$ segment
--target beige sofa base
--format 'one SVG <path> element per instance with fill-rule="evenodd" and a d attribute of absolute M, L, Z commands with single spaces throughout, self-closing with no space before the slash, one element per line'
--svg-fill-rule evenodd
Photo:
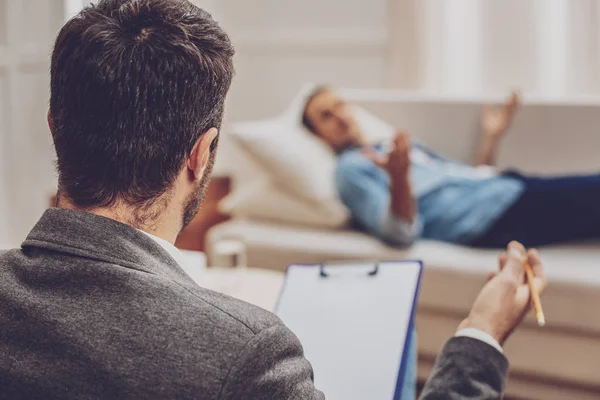
<path fill-rule="evenodd" d="M 566 332 L 541 330 L 532 324 L 526 324 L 503 346 L 510 361 L 510 375 L 507 385 L 507 395 L 513 398 L 554 400 L 575 399 L 579 400 L 600 398 L 600 384 L 589 384 L 594 380 L 598 380 L 598 361 L 599 352 L 598 345 L 599 341 L 598 337 L 589 337 L 571 332 Z M 440 347 L 455 331 L 464 316 L 442 312 L 438 310 L 421 307 L 417 313 L 416 325 L 418 330 L 419 361 L 418 378 L 424 382 L 429 375 Z"/>
<path fill-rule="evenodd" d="M 354 260 L 399 259 L 422 259 L 425 265 L 417 315 L 419 351 L 419 377 L 424 380 L 428 376 L 436 355 L 443 344 L 455 331 L 462 319 L 467 315 L 473 301 L 484 283 L 488 272 L 497 268 L 497 251 L 482 251 L 434 242 L 419 242 L 410 249 L 392 249 L 359 232 L 322 230 L 271 224 L 252 221 L 233 220 L 215 227 L 209 231 L 206 246 L 210 264 L 219 264 L 219 255 L 213 250 L 220 240 L 235 238 L 245 243 L 248 265 L 280 270 L 293 263 L 316 263 Z M 600 246 L 594 244 L 556 247 L 542 250 L 550 286 L 543 300 L 548 323 L 544 329 L 537 327 L 533 315 L 529 317 L 505 345 L 504 349 L 510 361 L 510 377 L 506 391 L 511 397 L 527 399 L 600 399 L 600 319 L 597 311 L 600 306 Z"/>

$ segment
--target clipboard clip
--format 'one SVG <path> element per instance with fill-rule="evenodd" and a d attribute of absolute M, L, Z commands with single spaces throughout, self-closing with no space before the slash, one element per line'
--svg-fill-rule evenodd
<path fill-rule="evenodd" d="M 378 274 L 379 270 L 379 262 L 378 262 L 374 264 L 374 267 L 372 271 L 368 272 L 368 275 L 371 276 L 376 276 Z"/>
<path fill-rule="evenodd" d="M 379 262 L 377 262 L 376 264 L 375 262 L 373 269 L 366 274 L 369 276 L 376 276 L 379 272 Z M 320 264 L 319 267 L 319 275 L 324 278 L 330 277 L 329 276 L 329 275 L 325 270 L 325 264 Z"/>
<path fill-rule="evenodd" d="M 329 275 L 325 270 L 325 266 L 324 264 L 320 264 L 319 269 L 319 273 L 321 277 L 325 278 L 329 276 Z"/>

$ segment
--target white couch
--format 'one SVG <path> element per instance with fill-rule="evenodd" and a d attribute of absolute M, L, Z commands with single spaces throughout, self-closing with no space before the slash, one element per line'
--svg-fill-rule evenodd
<path fill-rule="evenodd" d="M 221 240 L 235 238 L 245 242 L 247 265 L 282 270 L 290 263 L 314 263 L 346 260 L 419 259 L 424 261 L 425 267 L 417 317 L 419 341 L 419 378 L 425 379 L 442 344 L 466 315 L 488 272 L 497 268 L 497 251 L 483 251 L 430 241 L 420 241 L 408 249 L 393 249 L 362 233 L 349 230 L 309 227 L 273 222 L 235 218 L 210 230 L 207 239 L 207 254 L 212 264 L 220 263 L 214 246 Z M 519 398 L 538 399 L 600 399 L 600 314 L 596 311 L 600 304 L 600 242 L 586 244 L 557 246 L 541 250 L 551 285 L 543 299 L 548 325 L 538 329 L 531 316 L 504 347 L 512 365 L 508 393 Z M 526 172 L 547 173 L 572 173 L 597 170 L 600 165 L 600 136 L 595 133 L 600 126 L 600 102 L 593 99 L 579 99 L 560 104 L 528 98 L 503 146 L 499 166 L 520 168 Z M 347 97 L 378 114 L 394 125 L 407 129 L 421 141 L 451 157 L 467 162 L 475 147 L 480 103 L 495 99 L 443 99 L 392 91 L 349 91 L 345 93 Z M 252 172 L 245 163 L 243 170 L 233 170 L 234 179 L 243 180 Z"/>

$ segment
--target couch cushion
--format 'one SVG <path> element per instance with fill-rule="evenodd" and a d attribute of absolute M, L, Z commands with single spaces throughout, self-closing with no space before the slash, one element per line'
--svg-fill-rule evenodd
<path fill-rule="evenodd" d="M 288 264 L 330 262 L 349 260 L 375 260 L 408 259 L 423 260 L 425 268 L 419 306 L 465 315 L 484 282 L 488 272 L 496 270 L 498 250 L 480 250 L 432 241 L 419 241 L 409 249 L 397 249 L 386 246 L 374 238 L 357 231 L 302 228 L 251 221 L 233 220 L 213 227 L 208 233 L 207 248 L 209 259 L 215 260 L 219 257 L 213 250 L 215 242 L 225 238 L 238 238 L 246 244 L 248 265 L 283 270 Z M 600 334 L 600 319 L 596 318 L 596 308 L 600 306 L 600 247 L 597 243 L 559 246 L 540 249 L 550 285 L 543 298 L 543 302 L 549 328 L 576 328 L 585 332 Z M 531 315 L 528 323 L 535 323 Z"/>

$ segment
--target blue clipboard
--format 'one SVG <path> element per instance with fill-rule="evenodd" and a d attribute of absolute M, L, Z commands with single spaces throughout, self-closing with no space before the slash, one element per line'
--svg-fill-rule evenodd
<path fill-rule="evenodd" d="M 386 261 L 377 263 L 353 263 L 334 265 L 292 265 L 287 268 L 286 276 L 276 308 L 276 313 L 299 338 L 305 350 L 305 354 L 315 370 L 315 385 L 331 400 L 341 399 L 348 400 L 368 398 L 387 400 L 400 400 L 407 364 L 408 351 L 411 344 L 410 334 L 414 327 L 414 321 L 423 267 L 421 261 Z"/>

